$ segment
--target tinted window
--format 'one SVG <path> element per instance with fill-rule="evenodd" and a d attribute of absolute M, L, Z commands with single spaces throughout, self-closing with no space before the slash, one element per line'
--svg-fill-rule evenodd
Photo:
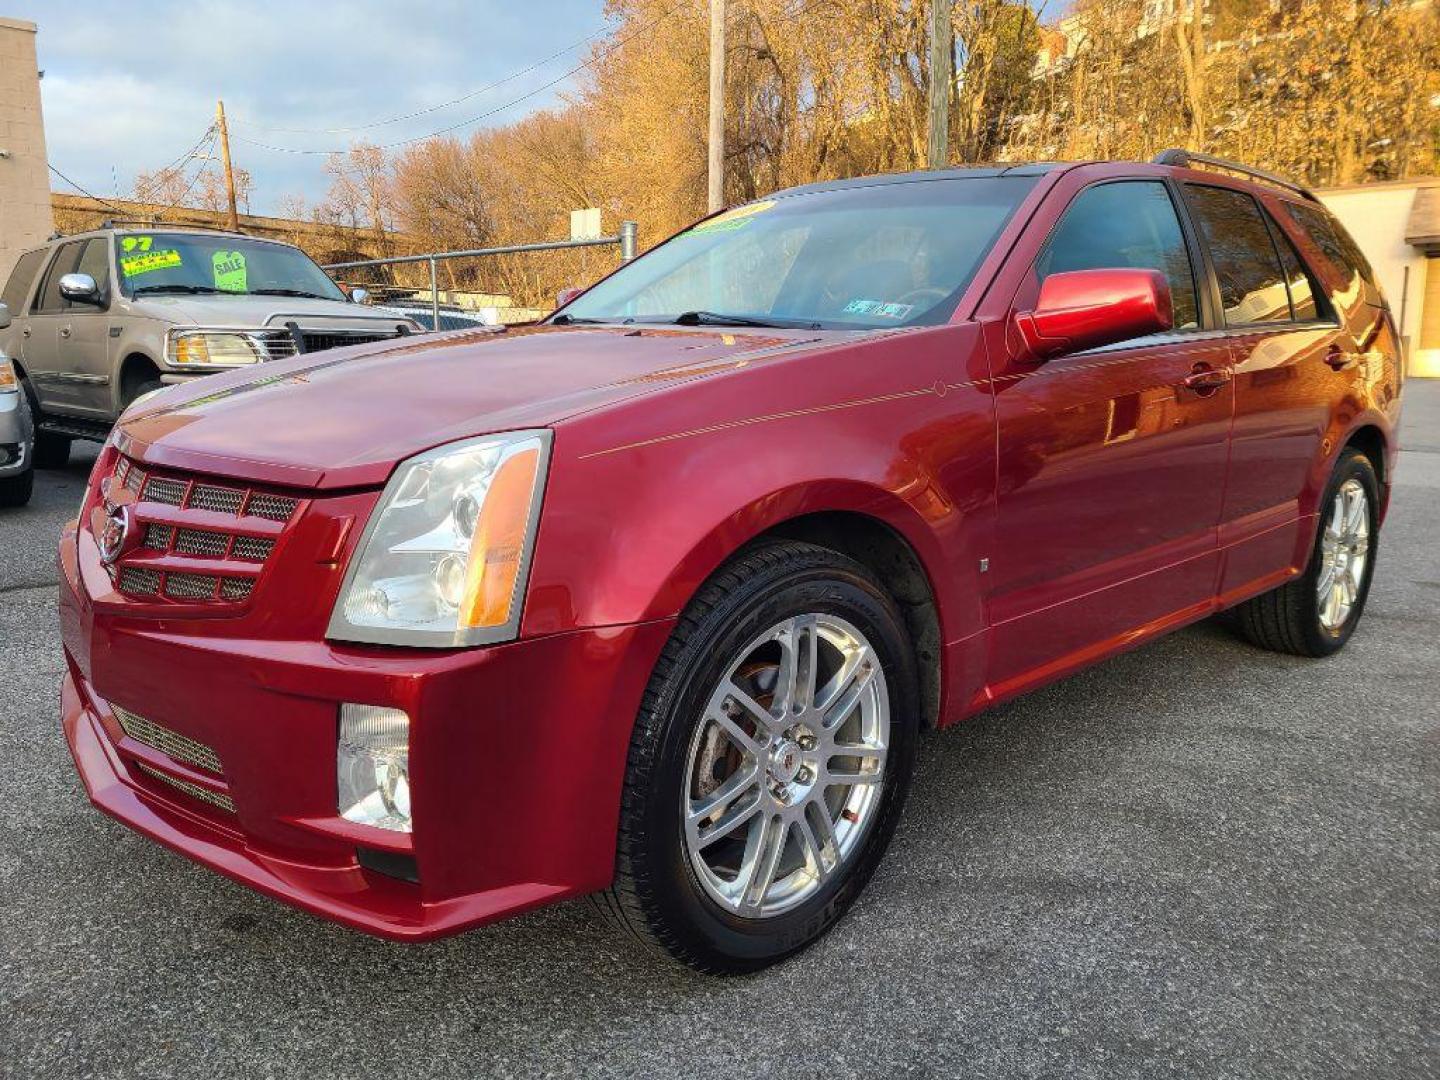
<path fill-rule="evenodd" d="M 202 233 L 137 233 L 116 236 L 116 250 L 121 290 L 126 295 L 158 294 L 215 294 L 224 293 L 308 297 L 344 301 L 345 295 L 307 254 L 290 245 L 250 240 L 239 236 Z"/>
<path fill-rule="evenodd" d="M 12 316 L 20 316 L 23 312 L 23 306 L 30 292 L 31 286 L 45 254 L 45 248 L 24 253 L 18 261 L 0 297 L 8 308 Z"/>
<path fill-rule="evenodd" d="M 1270 224 L 1279 250 L 1289 290 L 1294 318 L 1299 321 L 1310 321 L 1327 316 L 1316 297 L 1322 296 L 1321 289 L 1299 256 L 1293 244 L 1276 222 L 1271 220 Z"/>
<path fill-rule="evenodd" d="M 1318 206 L 1285 202 L 1285 209 L 1292 219 L 1301 226 L 1340 274 L 1348 280 L 1343 292 L 1354 286 L 1354 279 L 1357 275 L 1370 284 L 1374 284 L 1373 272 L 1365 257 L 1349 235 L 1327 211 Z"/>
<path fill-rule="evenodd" d="M 1292 321 L 1288 290 L 1278 254 L 1258 204 L 1250 195 L 1234 190 L 1198 185 L 1185 185 L 1195 220 L 1209 248 L 1219 286 L 1226 322 L 1230 326 Z"/>
<path fill-rule="evenodd" d="M 93 277 L 103 296 L 109 283 L 109 241 L 103 237 L 92 239 L 88 242 L 78 261 L 77 272 Z"/>
<path fill-rule="evenodd" d="M 1141 268 L 1158 270 L 1166 276 L 1170 286 L 1176 329 L 1198 327 L 1198 309 L 1195 279 L 1177 215 L 1165 185 L 1155 181 L 1128 181 L 1097 185 L 1082 192 L 1068 208 L 1035 266 L 1040 281 L 1053 273 L 1090 269 Z"/>
<path fill-rule="evenodd" d="M 63 310 L 67 305 L 59 290 L 59 282 L 64 275 L 73 271 L 83 245 L 81 241 L 72 241 L 61 246 L 51 264 L 35 306 L 36 312 L 54 312 Z"/>

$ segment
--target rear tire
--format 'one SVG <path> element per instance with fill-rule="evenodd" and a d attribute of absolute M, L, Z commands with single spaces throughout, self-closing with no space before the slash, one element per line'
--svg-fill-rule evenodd
<path fill-rule="evenodd" d="M 1320 518 L 1307 572 L 1285 585 L 1238 605 L 1234 610 L 1237 625 L 1248 641 L 1271 651 L 1318 658 L 1334 654 L 1345 646 L 1362 616 L 1374 571 L 1378 536 L 1379 485 L 1373 465 L 1363 453 L 1352 448 L 1343 451 L 1320 502 Z"/>
<path fill-rule="evenodd" d="M 897 604 L 863 565 L 828 549 L 797 542 L 767 542 L 740 555 L 707 583 L 681 616 L 647 687 L 632 738 L 623 793 L 614 885 L 595 899 L 601 913 L 646 944 L 702 972 L 737 973 L 761 969 L 801 950 L 822 936 L 852 905 L 881 859 L 900 815 L 910 782 L 921 708 L 912 646 Z M 748 699 L 730 694 L 743 679 Z"/>

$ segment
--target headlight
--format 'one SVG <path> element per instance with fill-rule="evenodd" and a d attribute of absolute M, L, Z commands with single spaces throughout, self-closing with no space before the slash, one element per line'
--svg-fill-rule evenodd
<path fill-rule="evenodd" d="M 204 331 L 192 331 L 176 334 L 171 339 L 168 360 L 171 365 L 183 367 L 234 367 L 258 363 L 266 358 L 247 334 Z"/>
<path fill-rule="evenodd" d="M 356 552 L 331 617 L 327 637 L 336 640 L 449 648 L 508 640 L 518 632 L 520 609 L 541 499 L 550 442 L 549 431 L 528 431 L 471 439 L 441 447 L 403 462 L 389 481 Z"/>
<path fill-rule="evenodd" d="M 341 704 L 337 755 L 337 810 L 345 820 L 393 831 L 411 832 L 410 791 L 408 771 L 409 717 L 402 711 L 369 705 Z"/>

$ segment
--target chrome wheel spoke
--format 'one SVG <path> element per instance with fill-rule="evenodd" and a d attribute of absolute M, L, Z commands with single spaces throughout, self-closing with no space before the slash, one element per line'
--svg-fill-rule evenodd
<path fill-rule="evenodd" d="M 1368 496 L 1363 486 L 1353 478 L 1341 485 L 1333 498 L 1320 539 L 1320 565 L 1316 578 L 1316 594 L 1319 619 L 1323 628 L 1332 633 L 1338 633 L 1352 614 L 1363 589 L 1368 563 L 1370 525 Z"/>
<path fill-rule="evenodd" d="M 890 722 L 885 673 L 871 645 L 856 627 L 835 615 L 802 614 L 780 622 L 732 657 L 691 734 L 681 806 L 684 846 L 701 888 L 715 903 L 744 918 L 772 918 L 806 901 L 858 851 L 883 799 Z"/>

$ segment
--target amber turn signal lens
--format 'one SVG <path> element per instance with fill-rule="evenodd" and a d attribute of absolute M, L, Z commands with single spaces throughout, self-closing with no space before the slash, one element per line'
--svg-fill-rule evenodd
<path fill-rule="evenodd" d="M 11 363 L 5 359 L 0 359 L 0 391 L 14 391 L 18 389 L 18 381 Z"/>
<path fill-rule="evenodd" d="M 507 623 L 521 566 L 540 456 L 539 448 L 528 448 L 512 455 L 500 465 L 492 481 L 477 522 L 468 560 L 464 594 L 459 614 L 459 625 L 466 628 L 497 627 Z"/>

